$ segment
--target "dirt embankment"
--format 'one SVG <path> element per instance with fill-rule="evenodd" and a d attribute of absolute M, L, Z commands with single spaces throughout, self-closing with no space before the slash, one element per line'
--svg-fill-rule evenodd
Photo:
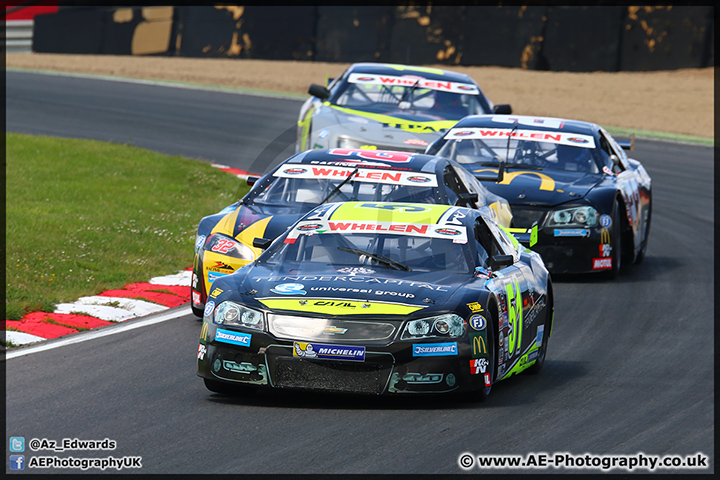
<path fill-rule="evenodd" d="M 651 72 L 602 72 L 582 73 L 546 72 L 498 67 L 446 67 L 436 66 L 468 74 L 477 81 L 486 95 L 495 103 L 510 103 L 517 114 L 561 117 L 590 121 L 608 127 L 662 132 L 710 138 L 714 137 L 714 68 Z M 6 67 L 64 71 L 137 78 L 176 81 L 241 88 L 252 88 L 306 94 L 309 83 L 323 83 L 326 77 L 333 77 L 341 73 L 349 64 L 336 63 L 159 57 L 7 53 Z"/>

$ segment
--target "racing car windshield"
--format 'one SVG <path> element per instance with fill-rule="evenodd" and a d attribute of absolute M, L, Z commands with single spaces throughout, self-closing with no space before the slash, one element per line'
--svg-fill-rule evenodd
<path fill-rule="evenodd" d="M 485 166 L 498 165 L 500 161 L 504 161 L 507 168 L 517 167 L 539 169 L 553 169 L 598 174 L 604 164 L 599 149 L 595 148 L 593 137 L 587 135 L 573 134 L 561 132 L 545 132 L 517 130 L 513 133 L 509 129 L 477 128 L 453 128 L 445 136 L 446 141 L 436 155 L 452 159 L 461 164 L 481 164 Z M 508 141 L 510 134 L 512 138 Z"/>
<path fill-rule="evenodd" d="M 490 113 L 484 111 L 479 100 L 479 90 L 474 84 L 443 81 L 436 81 L 414 76 L 400 77 L 373 75 L 351 74 L 346 82 L 340 85 L 330 101 L 331 104 L 371 113 L 388 114 L 402 118 L 403 114 L 412 115 L 423 114 L 447 120 L 458 120 L 466 116 Z"/>
<path fill-rule="evenodd" d="M 456 273 L 472 273 L 471 265 L 478 264 L 474 256 L 478 254 L 473 251 L 469 243 L 456 243 L 447 238 L 430 238 L 419 236 L 384 234 L 379 235 L 371 232 L 356 232 L 339 234 L 327 233 L 301 234 L 294 240 L 288 235 L 283 242 L 277 242 L 258 259 L 260 264 L 289 266 L 302 272 L 302 265 L 314 266 L 314 271 L 319 264 L 341 268 L 346 267 L 382 268 L 404 271 L 417 271 L 421 272 L 440 271 Z"/>
<path fill-rule="evenodd" d="M 348 175 L 352 174 L 353 169 L 317 168 L 304 165 L 280 169 L 276 172 L 274 181 L 264 188 L 247 197 L 244 203 L 259 206 L 286 207 L 289 213 L 304 213 L 317 206 L 332 193 L 332 202 L 347 201 L 387 201 L 421 203 L 441 203 L 435 176 L 411 172 L 377 172 L 373 174 L 371 170 L 360 169 L 348 181 Z M 288 178 L 296 174 L 299 178 Z"/>

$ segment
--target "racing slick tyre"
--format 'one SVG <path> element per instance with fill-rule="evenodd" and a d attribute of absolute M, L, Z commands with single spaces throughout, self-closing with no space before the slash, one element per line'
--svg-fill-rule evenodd
<path fill-rule="evenodd" d="M 192 277 L 195 281 L 200 283 L 199 288 L 200 293 L 201 297 L 201 302 L 205 295 L 204 286 L 201 279 L 202 267 L 198 265 L 199 261 L 196 256 L 194 263 L 193 273 Z M 198 308 L 194 306 L 192 301 L 193 295 L 193 289 L 196 285 L 191 284 L 190 293 L 190 297 L 191 301 L 190 304 L 192 312 L 199 320 L 202 320 L 204 315 L 204 307 L 205 303 L 203 302 L 202 307 Z"/>
<path fill-rule="evenodd" d="M 646 255 L 648 240 L 651 222 L 652 207 L 651 204 L 648 207 L 647 215 L 647 219 L 645 225 L 641 247 L 641 248 L 635 260 L 635 264 L 641 264 L 643 261 Z"/>
<path fill-rule="evenodd" d="M 544 324 L 543 335 L 541 343 L 535 363 L 528 368 L 526 372 L 533 375 L 539 373 L 544 365 L 550 333 L 552 328 L 553 305 L 549 302 L 546 308 L 546 318 Z M 552 298 L 551 288 L 548 288 L 548 298 Z"/>
<path fill-rule="evenodd" d="M 200 322 L 203 318 L 204 314 L 204 310 L 201 308 L 196 308 L 191 302 L 191 308 L 192 312 L 197 318 Z"/>
<path fill-rule="evenodd" d="M 221 382 L 204 378 L 204 383 L 207 389 L 215 393 L 234 396 L 237 395 L 247 395 L 255 392 L 256 388 L 257 387 L 244 385 L 236 385 L 224 382 Z"/>

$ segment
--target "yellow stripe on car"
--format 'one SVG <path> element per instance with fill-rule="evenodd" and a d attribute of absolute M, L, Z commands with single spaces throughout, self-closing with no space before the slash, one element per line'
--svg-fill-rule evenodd
<path fill-rule="evenodd" d="M 350 115 L 354 115 L 376 121 L 380 123 L 407 131 L 417 133 L 421 133 L 436 132 L 448 129 L 454 126 L 458 120 L 446 120 L 423 122 L 419 122 L 397 118 L 392 116 L 365 112 L 333 105 L 328 105 L 334 109 Z"/>
<path fill-rule="evenodd" d="M 424 306 L 419 306 L 382 302 L 372 302 L 351 300 L 332 298 L 260 298 L 257 300 L 268 308 L 273 309 L 286 310 L 335 315 L 406 315 L 424 308 Z"/>
<path fill-rule="evenodd" d="M 333 211 L 330 220 L 335 221 L 339 220 L 346 221 L 370 221 L 403 222 L 418 224 L 436 224 L 442 215 L 449 209 L 453 207 L 447 205 L 425 204 L 410 204 L 379 202 L 348 202 L 341 205 Z"/>

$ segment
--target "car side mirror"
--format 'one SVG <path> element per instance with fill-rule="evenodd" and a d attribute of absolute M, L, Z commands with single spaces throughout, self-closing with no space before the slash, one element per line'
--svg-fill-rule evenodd
<path fill-rule="evenodd" d="M 490 172 L 481 172 L 483 173 L 472 172 L 476 179 L 480 181 L 485 181 L 499 183 L 503 181 L 504 177 L 505 165 L 505 161 L 499 162 L 498 170 L 496 173 Z"/>
<path fill-rule="evenodd" d="M 439 150 L 445 142 L 445 139 L 441 136 L 426 147 L 424 154 L 429 155 L 435 155 Z"/>
<path fill-rule="evenodd" d="M 494 255 L 487 260 L 488 265 L 491 270 L 495 271 L 509 266 L 514 263 L 514 259 L 512 255 Z"/>
<path fill-rule="evenodd" d="M 634 149 L 635 133 L 632 133 L 631 137 L 629 141 L 617 141 L 618 145 L 624 150 L 633 151 Z"/>
<path fill-rule="evenodd" d="M 479 198 L 478 193 L 473 193 L 467 192 L 465 193 L 460 193 L 455 205 L 458 206 L 467 206 L 473 208 L 471 204 L 476 204 Z"/>
<path fill-rule="evenodd" d="M 495 105 L 493 108 L 493 112 L 497 114 L 510 114 L 512 113 L 512 109 L 510 104 L 498 104 L 500 105 Z"/>
<path fill-rule="evenodd" d="M 253 239 L 253 247 L 263 249 L 261 250 L 266 250 L 271 244 L 272 243 L 272 239 L 267 239 L 258 237 Z"/>
<path fill-rule="evenodd" d="M 321 100 L 325 100 L 330 97 L 330 93 L 329 89 L 323 86 L 315 84 L 311 84 L 308 90 L 309 94 Z"/>
<path fill-rule="evenodd" d="M 619 166 L 620 164 L 620 160 L 618 156 L 614 154 L 613 154 L 609 156 L 615 166 Z"/>
<path fill-rule="evenodd" d="M 246 180 L 248 185 L 251 186 L 253 186 L 259 179 L 259 177 L 253 176 L 248 176 Z"/>

